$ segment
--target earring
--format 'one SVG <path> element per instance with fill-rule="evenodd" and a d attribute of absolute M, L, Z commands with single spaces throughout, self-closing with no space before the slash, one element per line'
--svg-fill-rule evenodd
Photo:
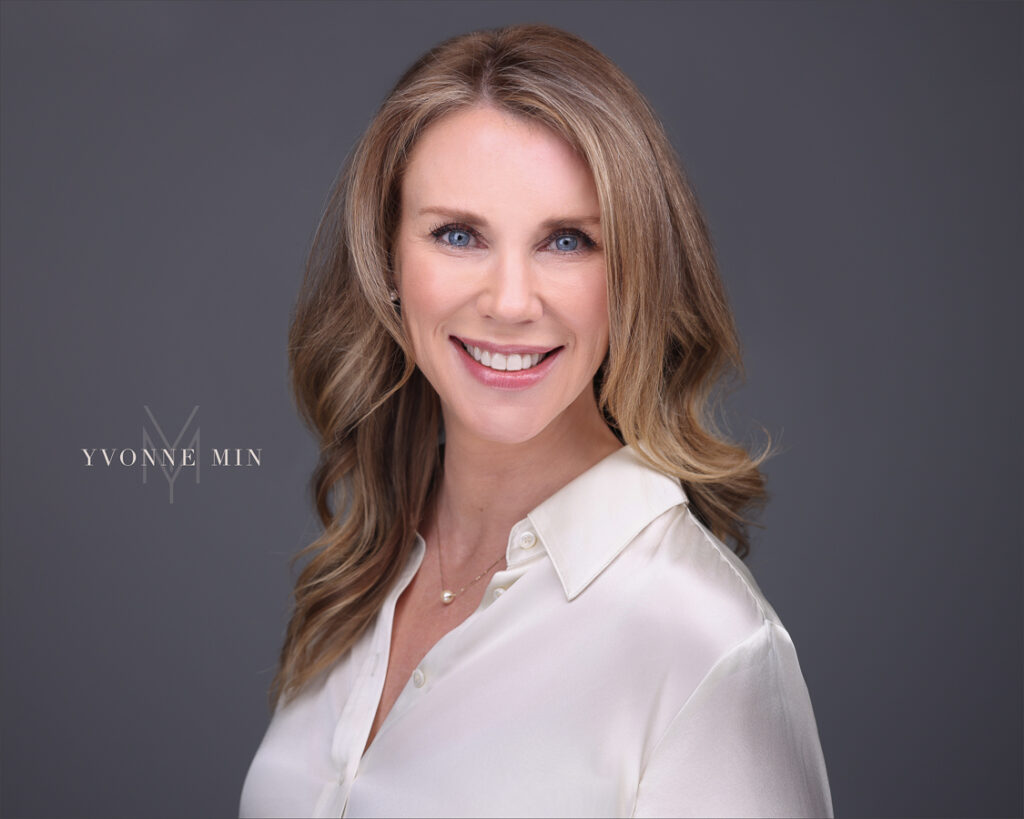
<path fill-rule="evenodd" d="M 395 288 L 390 288 L 388 293 L 390 301 L 394 304 L 399 304 L 400 300 L 399 294 Z"/>

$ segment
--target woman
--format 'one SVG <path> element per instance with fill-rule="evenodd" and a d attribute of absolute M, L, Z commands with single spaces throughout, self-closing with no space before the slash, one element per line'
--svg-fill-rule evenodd
<path fill-rule="evenodd" d="M 662 129 L 639 92 L 610 61 L 580 39 L 548 26 L 526 25 L 459 36 L 434 48 L 406 72 L 379 110 L 339 178 L 315 239 L 290 338 L 295 396 L 323 446 L 313 488 L 325 530 L 303 570 L 275 684 L 276 710 L 243 787 L 241 815 L 386 816 L 543 816 L 831 815 L 830 793 L 811 705 L 790 638 L 737 555 L 748 550 L 742 510 L 764 495 L 756 458 L 715 436 L 706 420 L 710 389 L 729 363 L 738 364 L 738 345 L 700 212 Z"/>

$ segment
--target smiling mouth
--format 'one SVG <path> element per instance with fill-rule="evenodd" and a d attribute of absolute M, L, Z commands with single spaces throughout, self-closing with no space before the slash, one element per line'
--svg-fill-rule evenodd
<path fill-rule="evenodd" d="M 455 339 L 472 358 L 483 366 L 498 372 L 512 372 L 529 370 L 537 366 L 549 355 L 561 349 L 559 346 L 543 353 L 507 353 L 493 352 L 481 347 L 467 344 L 460 339 Z"/>

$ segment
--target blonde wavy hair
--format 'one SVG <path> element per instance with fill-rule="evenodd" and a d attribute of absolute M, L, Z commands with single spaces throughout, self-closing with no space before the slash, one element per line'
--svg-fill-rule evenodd
<path fill-rule="evenodd" d="M 608 353 L 594 380 L 595 395 L 610 429 L 654 467 L 681 479 L 696 515 L 743 558 L 749 549 L 744 510 L 765 497 L 759 461 L 715 431 L 716 384 L 741 367 L 738 339 L 717 271 L 707 226 L 673 149 L 657 117 L 636 87 L 611 61 L 579 37 L 549 26 L 528 24 L 471 33 L 442 42 L 415 62 L 392 89 L 346 162 L 332 190 L 313 241 L 289 336 L 292 385 L 298 409 L 321 443 L 319 460 L 310 485 L 324 532 L 299 555 L 312 557 L 297 578 L 294 607 L 271 691 L 272 702 L 287 699 L 340 658 L 367 629 L 407 560 L 441 472 L 441 413 L 436 393 L 415 365 L 411 345 L 388 293 L 392 280 L 391 251 L 400 213 L 400 183 L 411 149 L 427 127 L 450 112 L 484 104 L 545 125 L 573 145 L 592 170 L 598 192 L 606 259 L 610 340 Z"/>

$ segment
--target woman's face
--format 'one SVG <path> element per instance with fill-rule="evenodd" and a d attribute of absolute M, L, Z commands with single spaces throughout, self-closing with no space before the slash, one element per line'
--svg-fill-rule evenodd
<path fill-rule="evenodd" d="M 597 192 L 589 168 L 563 139 L 544 126 L 486 107 L 476 107 L 448 115 L 428 127 L 413 148 L 401 186 L 401 212 L 394 250 L 395 275 L 404 321 L 418 365 L 441 398 L 448 436 L 460 432 L 493 442 L 522 443 L 546 430 L 570 436 L 598 413 L 590 384 L 608 348 L 606 277 Z"/>

